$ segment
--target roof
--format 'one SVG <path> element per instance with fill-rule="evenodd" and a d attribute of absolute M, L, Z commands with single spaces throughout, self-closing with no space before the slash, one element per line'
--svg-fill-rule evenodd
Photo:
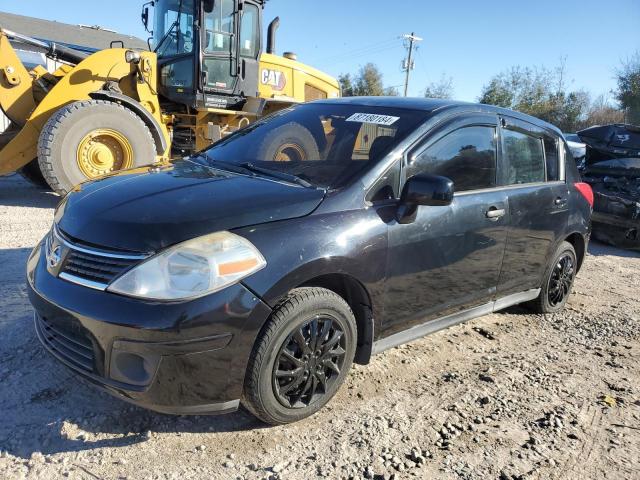
<path fill-rule="evenodd" d="M 467 102 L 445 99 L 437 99 L 417 97 L 376 96 L 374 97 L 346 97 L 335 99 L 320 100 L 313 103 L 338 103 L 376 107 L 401 108 L 417 110 L 423 111 L 427 113 L 434 113 L 455 108 L 459 111 L 463 111 L 467 110 L 477 112 L 483 112 L 499 114 L 519 119 L 551 130 L 561 135 L 560 130 L 555 126 L 545 121 L 517 111 L 485 104 Z"/>
<path fill-rule="evenodd" d="M 66 24 L 59 22 L 18 15 L 4 12 L 0 12 L 0 27 L 42 40 L 55 42 L 72 47 L 81 47 L 81 49 L 100 50 L 109 48 L 112 41 L 123 41 L 126 48 L 148 48 L 146 41 L 133 36 L 120 34 L 100 27 L 96 27 Z"/>

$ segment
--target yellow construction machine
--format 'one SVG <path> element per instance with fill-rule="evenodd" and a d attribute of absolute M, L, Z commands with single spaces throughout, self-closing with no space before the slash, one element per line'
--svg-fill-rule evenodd
<path fill-rule="evenodd" d="M 277 17 L 268 27 L 266 53 L 262 53 L 262 20 L 265 0 L 157 0 L 143 5 L 142 20 L 150 34 L 149 51 L 125 49 L 112 44 L 112 48 L 89 54 L 0 28 L 0 107 L 11 122 L 9 129 L 0 135 L 0 176 L 20 169 L 31 179 L 43 181 L 62 195 L 78 183 L 115 171 L 191 154 L 263 116 L 300 102 L 339 96 L 339 85 L 334 78 L 298 62 L 293 54 L 275 55 L 275 34 L 279 21 Z M 52 74 L 39 65 L 28 72 L 10 42 L 42 48 L 47 56 L 64 63 Z M 286 151 L 277 151 L 276 158 L 286 160 Z M 154 22 L 150 26 L 150 9 L 154 9 Z M 300 149 L 285 146 L 288 150 L 300 153 Z"/>

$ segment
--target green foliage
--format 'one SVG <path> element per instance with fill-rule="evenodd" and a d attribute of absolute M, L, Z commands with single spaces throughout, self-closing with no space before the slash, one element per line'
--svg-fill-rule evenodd
<path fill-rule="evenodd" d="M 447 77 L 443 74 L 439 81 L 430 83 L 425 89 L 424 93 L 424 97 L 428 98 L 443 99 L 451 99 L 454 97 L 453 80 L 451 77 Z"/>
<path fill-rule="evenodd" d="M 621 106 L 626 112 L 627 121 L 633 124 L 640 125 L 640 51 L 637 51 L 630 59 L 623 63 L 622 67 L 616 72 L 616 76 L 618 87 L 615 95 Z"/>
<path fill-rule="evenodd" d="M 575 131 L 585 121 L 590 102 L 588 93 L 582 90 L 568 91 L 564 83 L 564 63 L 559 68 L 553 71 L 545 68 L 532 68 L 516 66 L 493 77 L 483 89 L 479 102 L 494 105 L 519 111 L 539 118 L 555 125 L 564 131 L 569 132 Z"/>
<path fill-rule="evenodd" d="M 338 81 L 342 92 L 342 96 L 347 97 L 355 96 L 355 93 L 352 79 L 350 74 L 346 73 L 348 74 L 343 74 L 338 77 Z"/>
<path fill-rule="evenodd" d="M 383 75 L 375 64 L 371 63 L 367 63 L 360 70 L 357 75 L 353 77 L 348 73 L 339 76 L 338 80 L 344 97 L 355 96 L 397 96 L 399 91 L 394 87 L 389 87 L 385 88 L 383 82 Z"/>

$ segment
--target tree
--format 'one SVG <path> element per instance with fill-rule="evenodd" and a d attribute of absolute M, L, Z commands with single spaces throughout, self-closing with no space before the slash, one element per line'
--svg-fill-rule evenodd
<path fill-rule="evenodd" d="M 485 103 L 515 110 L 537 117 L 555 125 L 564 131 L 575 131 L 586 116 L 590 101 L 588 93 L 582 90 L 568 91 L 565 84 L 565 68 L 563 60 L 556 70 L 550 70 L 543 67 L 533 68 L 516 66 L 493 77 L 483 89 L 479 101 Z"/>
<path fill-rule="evenodd" d="M 624 112 L 611 104 L 605 95 L 599 95 L 590 105 L 586 120 L 580 125 L 580 129 L 598 125 L 604 125 L 624 122 Z"/>
<path fill-rule="evenodd" d="M 348 73 L 339 76 L 338 80 L 344 97 L 355 96 L 398 96 L 398 89 L 394 87 L 384 87 L 382 74 L 376 65 L 372 63 L 368 63 L 360 69 L 357 75 L 353 77 Z"/>
<path fill-rule="evenodd" d="M 438 82 L 431 82 L 425 89 L 424 93 L 424 97 L 428 98 L 445 99 L 450 99 L 454 97 L 453 80 L 451 77 L 447 77 L 443 74 Z"/>
<path fill-rule="evenodd" d="M 353 83 L 351 77 L 351 75 L 347 73 L 339 76 L 338 79 L 342 94 L 342 96 L 347 97 L 355 96 Z"/>
<path fill-rule="evenodd" d="M 383 78 L 382 74 L 376 65 L 372 63 L 368 63 L 361 68 L 355 84 L 355 92 L 356 96 L 384 96 L 384 91 Z"/>
<path fill-rule="evenodd" d="M 621 68 L 616 72 L 617 88 L 615 95 L 622 108 L 626 112 L 627 122 L 640 125 L 640 51 L 636 51 L 634 55 L 622 64 Z"/>

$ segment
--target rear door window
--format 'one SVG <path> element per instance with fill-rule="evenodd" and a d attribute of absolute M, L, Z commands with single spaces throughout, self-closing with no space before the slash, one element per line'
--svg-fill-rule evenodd
<path fill-rule="evenodd" d="M 526 134 L 516 130 L 502 129 L 502 149 L 505 161 L 505 180 L 507 185 L 533 183 L 545 181 L 545 159 L 542 138 Z"/>
<path fill-rule="evenodd" d="M 444 176 L 452 180 L 456 192 L 496 187 L 496 128 L 488 126 L 470 126 L 453 131 L 437 141 L 414 157 L 408 168 L 407 178 L 422 173 Z"/>

